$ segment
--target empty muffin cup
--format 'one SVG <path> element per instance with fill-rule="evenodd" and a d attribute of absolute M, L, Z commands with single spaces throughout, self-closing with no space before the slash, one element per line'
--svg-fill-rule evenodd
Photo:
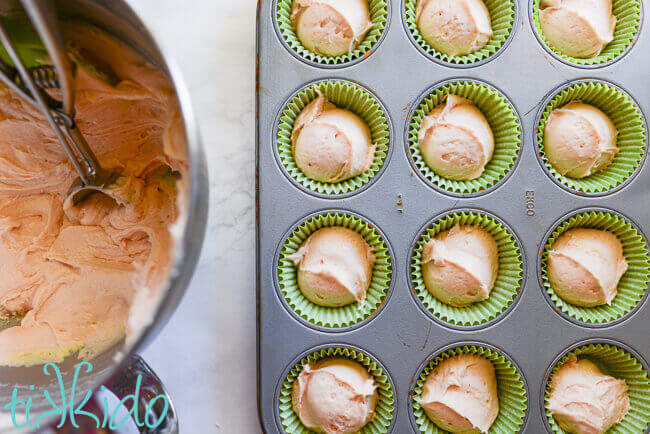
<path fill-rule="evenodd" d="M 442 361 L 461 354 L 474 354 L 486 358 L 494 365 L 497 384 L 497 391 L 499 403 L 499 414 L 489 430 L 490 433 L 518 433 L 525 422 L 528 406 L 527 391 L 525 381 L 523 376 L 513 362 L 499 350 L 487 345 L 476 343 L 460 343 L 433 356 L 425 365 L 416 378 L 412 394 L 412 409 L 413 421 L 419 432 L 429 434 L 443 434 L 448 433 L 436 425 L 426 414 L 420 403 L 422 396 L 424 385 L 428 376 Z"/>
<path fill-rule="evenodd" d="M 565 85 L 550 98 L 538 116 L 536 131 L 538 147 L 538 158 L 547 174 L 559 185 L 575 193 L 587 195 L 600 195 L 612 192 L 626 185 L 638 171 L 644 159 L 647 145 L 646 126 L 644 118 L 638 106 L 628 94 L 612 84 L 597 80 L 585 80 Z M 613 123 L 618 133 L 617 142 L 618 151 L 610 165 L 589 176 L 579 179 L 562 175 L 555 170 L 547 158 L 544 148 L 544 129 L 552 111 L 574 101 L 577 101 L 594 106 L 606 114 Z"/>
<path fill-rule="evenodd" d="M 494 217 L 480 211 L 461 210 L 444 214 L 436 218 L 422 231 L 414 245 L 409 263 L 411 286 L 415 296 L 426 313 L 435 319 L 453 327 L 471 327 L 476 328 L 488 325 L 504 315 L 514 304 L 521 292 L 524 273 L 523 255 L 519 243 L 514 234 L 509 228 Z M 422 266 L 423 249 L 427 242 L 438 234 L 451 229 L 456 225 L 470 225 L 479 227 L 487 231 L 497 243 L 499 265 L 496 279 L 488 299 L 466 306 L 458 307 L 447 304 L 435 297 L 427 288 L 424 281 Z"/>
<path fill-rule="evenodd" d="M 387 242 L 377 228 L 361 217 L 342 211 L 331 211 L 317 214 L 301 222 L 293 229 L 284 241 L 278 256 L 277 275 L 277 285 L 281 296 L 290 310 L 309 324 L 332 331 L 348 328 L 365 322 L 380 310 L 389 294 L 392 276 L 392 263 L 390 250 Z M 311 235 L 318 230 L 327 227 L 344 227 L 359 233 L 371 248 L 375 258 L 370 284 L 363 303 L 354 303 L 339 307 L 327 307 L 318 305 L 307 299 L 300 289 L 297 279 L 297 269 L 291 257 Z"/>
<path fill-rule="evenodd" d="M 577 67 L 593 67 L 602 66 L 612 63 L 622 57 L 628 50 L 635 40 L 639 31 L 641 22 L 641 8 L 639 0 L 612 0 L 612 13 L 616 18 L 616 24 L 613 35 L 613 40 L 605 46 L 599 55 L 591 58 L 578 58 L 566 55 L 550 44 L 545 37 L 541 27 L 540 16 L 540 5 L 543 0 L 533 0 L 532 5 L 532 20 L 533 26 L 539 40 L 548 51 L 552 53 L 564 62 Z"/>
<path fill-rule="evenodd" d="M 357 47 L 347 54 L 336 56 L 323 56 L 308 50 L 299 39 L 291 19 L 292 14 L 293 0 L 277 0 L 275 12 L 276 29 L 288 49 L 298 57 L 310 63 L 325 66 L 344 66 L 349 63 L 361 60 L 369 56 L 377 47 L 385 34 L 390 14 L 388 0 L 368 0 L 368 7 L 370 15 L 371 27 Z"/>
<path fill-rule="evenodd" d="M 645 297 L 650 281 L 650 257 L 645 236 L 631 223 L 627 219 L 616 213 L 604 210 L 579 212 L 567 218 L 556 226 L 545 241 L 541 255 L 540 272 L 542 286 L 552 304 L 553 308 L 569 318 L 588 325 L 605 325 L 622 319 L 634 311 Z M 616 297 L 612 300 L 611 305 L 603 305 L 592 307 L 583 307 L 571 304 L 565 301 L 557 295 L 551 286 L 547 273 L 548 259 L 548 252 L 556 240 L 564 233 L 573 228 L 588 228 L 608 231 L 616 236 L 622 245 L 624 257 L 628 264 L 628 268 L 619 281 Z"/>
<path fill-rule="evenodd" d="M 578 346 L 570 350 L 556 362 L 547 378 L 543 391 L 543 403 L 547 425 L 554 433 L 565 434 L 564 430 L 558 425 L 549 408 L 549 403 L 552 379 L 559 369 L 572 357 L 585 358 L 593 362 L 603 374 L 608 375 L 620 380 L 625 380 L 628 387 L 628 394 L 630 402 L 630 409 L 622 421 L 612 427 L 607 433 L 645 433 L 650 423 L 650 414 L 647 409 L 650 408 L 650 380 L 643 364 L 632 353 L 613 343 L 597 341 Z"/>
<path fill-rule="evenodd" d="M 456 196 L 473 196 L 483 194 L 495 188 L 508 177 L 513 170 L 519 157 L 521 146 L 521 126 L 519 118 L 513 106 L 503 94 L 488 84 L 472 80 L 460 80 L 440 83 L 424 93 L 410 115 L 406 139 L 411 162 L 419 175 L 432 187 L 444 193 Z M 492 131 L 494 142 L 493 157 L 488 161 L 481 176 L 471 180 L 451 180 L 439 175 L 428 166 L 421 152 L 418 137 L 423 120 L 433 110 L 445 101 L 449 93 L 470 100 L 484 115 Z"/>
<path fill-rule="evenodd" d="M 339 197 L 353 193 L 367 185 L 377 178 L 384 167 L 389 153 L 389 145 L 391 132 L 387 113 L 381 104 L 369 91 L 357 84 L 342 80 L 323 80 L 308 85 L 292 96 L 281 112 L 277 127 L 276 140 L 276 155 L 286 174 L 296 183 L 304 189 L 322 197 Z M 296 119 L 305 107 L 318 96 L 318 92 L 325 96 L 327 100 L 339 108 L 348 110 L 359 116 L 366 124 L 370 130 L 372 144 L 376 146 L 374 159 L 368 169 L 359 175 L 339 182 L 329 183 L 314 180 L 307 177 L 297 165 L 292 150 L 291 137 Z"/>
<path fill-rule="evenodd" d="M 473 66 L 493 58 L 505 48 L 510 38 L 514 28 L 517 6 L 515 0 L 483 0 L 489 13 L 493 35 L 484 47 L 469 54 L 456 56 L 448 55 L 437 50 L 424 40 L 419 30 L 417 22 L 417 6 L 418 0 L 403 0 L 405 26 L 413 43 L 431 59 L 437 62 L 451 66 Z"/>
<path fill-rule="evenodd" d="M 375 408 L 375 417 L 361 429 L 360 434 L 381 433 L 388 433 L 391 427 L 395 411 L 395 399 L 394 388 L 387 372 L 374 357 L 357 348 L 344 345 L 324 346 L 312 352 L 303 357 L 291 368 L 280 386 L 278 409 L 280 422 L 285 432 L 291 434 L 308 434 L 312 432 L 303 425 L 298 416 L 294 411 L 292 405 L 292 392 L 294 383 L 306 365 L 326 358 L 347 358 L 357 362 L 364 366 L 375 382 L 377 386 L 378 399 Z"/>

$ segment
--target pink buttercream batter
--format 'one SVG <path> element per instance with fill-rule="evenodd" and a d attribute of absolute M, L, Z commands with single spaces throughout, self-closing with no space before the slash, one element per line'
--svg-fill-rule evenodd
<path fill-rule="evenodd" d="M 499 414 L 498 388 L 494 366 L 489 360 L 479 355 L 466 353 L 457 355 L 442 361 L 428 376 L 425 382 L 420 403 L 428 417 L 440 427 L 453 433 L 462 434 L 468 434 L 487 433 Z"/>
<path fill-rule="evenodd" d="M 63 198 L 77 175 L 58 141 L 39 111 L 4 87 L 0 87 L 0 276 L 0 318 L 23 317 L 20 325 L 0 331 L 0 365 L 29 365 L 60 360 L 77 351 L 80 358 L 91 358 L 121 340 L 129 328 L 129 313 L 133 299 L 156 298 L 170 268 L 173 241 L 168 227 L 178 217 L 176 178 L 185 174 L 187 162 L 174 141 L 182 127 L 173 91 L 167 79 L 160 73 L 145 64 L 130 50 L 100 31 L 80 24 L 66 26 L 66 37 L 90 53 L 100 53 L 105 65 L 113 69 L 120 81 L 114 88 L 78 68 L 76 105 L 78 125 L 103 166 L 121 169 L 134 207 L 118 206 L 104 195 L 95 194 L 75 209 L 63 210 Z"/>
<path fill-rule="evenodd" d="M 630 410 L 630 399 L 628 395 L 628 386 L 625 381 L 602 373 L 598 367 L 590 360 L 573 356 L 555 373 L 551 382 L 551 389 L 548 404 L 549 409 L 564 432 L 575 434 L 600 434 L 607 431 L 622 420 Z"/>
<path fill-rule="evenodd" d="M 340 56 L 352 52 L 361 42 L 372 26 L 367 0 L 293 0 L 291 20 L 299 39 L 305 48 L 322 56 Z"/>
<path fill-rule="evenodd" d="M 292 407 L 304 425 L 312 431 L 329 434 L 348 434 L 359 433 L 362 427 L 371 421 L 375 415 L 375 407 L 378 399 L 376 383 L 366 369 L 356 361 L 343 358 L 336 358 L 318 361 L 308 364 L 302 370 L 294 384 L 292 394 Z"/>

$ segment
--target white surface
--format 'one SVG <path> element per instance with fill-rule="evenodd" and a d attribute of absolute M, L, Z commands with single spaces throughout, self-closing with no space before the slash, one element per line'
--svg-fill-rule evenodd
<path fill-rule="evenodd" d="M 254 140 L 255 26 L 256 0 L 134 0 L 137 7 L 165 50 L 177 61 L 188 85 L 200 123 L 209 164 L 211 195 L 207 236 L 198 268 L 191 285 L 176 313 L 160 335 L 143 355 L 169 389 L 179 414 L 182 433 L 260 433 L 256 407 L 254 243 Z"/>

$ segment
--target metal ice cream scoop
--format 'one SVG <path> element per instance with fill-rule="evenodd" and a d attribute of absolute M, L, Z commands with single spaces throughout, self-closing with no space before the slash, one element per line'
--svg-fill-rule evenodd
<path fill-rule="evenodd" d="M 16 48 L 9 37 L 3 25 L 0 21 L 0 39 L 15 66 L 14 67 L 0 60 L 0 79 L 12 89 L 41 110 L 64 148 L 67 155 L 79 175 L 67 194 L 64 204 L 66 209 L 77 204 L 94 192 L 101 192 L 115 200 L 119 204 L 128 204 L 128 200 L 117 193 L 117 183 L 120 177 L 119 173 L 113 172 L 102 167 L 93 153 L 75 122 L 74 95 L 74 80 L 75 64 L 70 61 L 58 23 L 58 19 L 54 0 L 21 0 L 21 3 L 47 51 L 52 65 L 40 66 L 33 68 L 27 68 Z M 50 88 L 59 88 L 61 92 L 61 100 L 55 99 L 45 91 Z"/>

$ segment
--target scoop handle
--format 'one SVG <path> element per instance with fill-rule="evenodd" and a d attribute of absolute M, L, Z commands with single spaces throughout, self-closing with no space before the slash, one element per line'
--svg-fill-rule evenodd
<path fill-rule="evenodd" d="M 21 0 L 22 5 L 39 35 L 47 50 L 50 60 L 54 65 L 57 72 L 57 76 L 63 99 L 63 110 L 70 118 L 74 118 L 74 74 L 73 65 L 67 54 L 65 43 L 58 23 L 58 19 L 56 7 L 54 0 Z"/>

